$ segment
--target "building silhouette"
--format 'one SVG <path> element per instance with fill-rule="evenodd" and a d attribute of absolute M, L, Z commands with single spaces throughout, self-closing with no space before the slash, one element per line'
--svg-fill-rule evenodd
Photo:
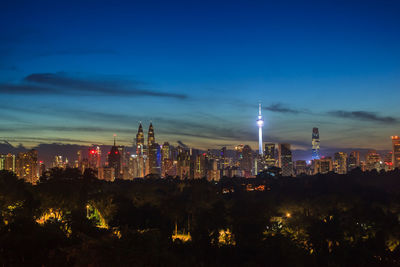
<path fill-rule="evenodd" d="M 113 168 L 116 180 L 117 179 L 122 179 L 121 159 L 122 155 L 121 154 L 121 150 L 116 146 L 116 142 L 115 137 L 114 135 L 114 143 L 109 153 L 108 154 L 108 167 Z"/>
<path fill-rule="evenodd" d="M 278 155 L 279 153 L 279 166 L 282 170 L 282 176 L 292 176 L 293 174 L 293 168 L 292 155 L 291 148 L 290 144 L 286 144 L 283 143 L 279 144 Z"/>

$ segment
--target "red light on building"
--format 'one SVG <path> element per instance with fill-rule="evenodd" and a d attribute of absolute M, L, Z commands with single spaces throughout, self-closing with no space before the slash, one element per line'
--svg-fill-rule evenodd
<path fill-rule="evenodd" d="M 115 154 L 118 154 L 118 151 L 115 151 Z"/>
<path fill-rule="evenodd" d="M 91 150 L 90 152 L 91 154 L 95 154 L 97 152 L 95 150 Z"/>

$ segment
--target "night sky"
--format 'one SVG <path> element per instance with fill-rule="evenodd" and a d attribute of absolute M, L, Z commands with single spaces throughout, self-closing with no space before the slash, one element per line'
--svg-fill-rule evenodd
<path fill-rule="evenodd" d="M 156 139 L 160 144 L 167 140 L 172 144 L 182 143 L 196 148 L 216 148 L 225 145 L 231 148 L 240 143 L 249 144 L 256 150 L 257 134 L 256 120 L 259 100 L 263 103 L 265 123 L 263 140 L 274 142 L 289 142 L 297 149 L 310 149 L 312 128 L 319 127 L 322 147 L 335 149 L 364 148 L 389 149 L 391 145 L 390 135 L 400 135 L 400 1 L 218 1 L 181 1 L 131 1 L 117 3 L 109 1 L 0 1 L 0 141 L 5 140 L 16 146 L 21 143 L 27 147 L 50 143 L 88 145 L 93 143 L 111 144 L 114 132 L 118 135 L 118 144 L 131 145 L 137 131 L 138 123 L 142 121 L 146 133 L 150 121 L 154 123 Z"/>

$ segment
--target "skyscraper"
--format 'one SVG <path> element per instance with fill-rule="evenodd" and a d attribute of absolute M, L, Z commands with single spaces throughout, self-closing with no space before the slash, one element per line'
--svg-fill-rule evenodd
<path fill-rule="evenodd" d="M 292 176 L 293 174 L 293 169 L 292 154 L 290 146 L 290 144 L 279 144 L 279 151 L 278 149 L 279 157 L 279 166 L 282 170 L 282 176 Z"/>
<path fill-rule="evenodd" d="M 163 177 L 168 176 L 168 173 L 172 167 L 173 164 L 171 156 L 171 150 L 170 146 L 168 142 L 164 142 L 164 143 L 161 148 L 161 176 Z"/>
<path fill-rule="evenodd" d="M 259 112 L 257 120 L 257 124 L 259 129 L 259 134 L 258 132 L 259 138 L 259 155 L 263 155 L 262 138 L 262 128 L 264 124 L 264 121 L 261 112 L 261 102 L 259 105 Z"/>
<path fill-rule="evenodd" d="M 115 134 L 114 136 L 114 143 L 109 153 L 108 154 L 108 166 L 114 169 L 115 177 L 117 179 L 122 179 L 121 170 L 121 154 L 119 149 L 116 145 Z"/>
<path fill-rule="evenodd" d="M 244 176 L 247 178 L 251 177 L 252 173 L 253 163 L 253 153 L 250 147 L 251 146 L 246 145 L 243 147 L 242 154 L 242 158 L 240 162 L 240 166 L 241 168 L 244 172 Z"/>
<path fill-rule="evenodd" d="M 275 157 L 275 144 L 273 143 L 266 143 L 265 146 L 265 163 L 267 167 L 271 167 L 275 166 L 276 162 Z"/>
<path fill-rule="evenodd" d="M 366 156 L 366 169 L 369 171 L 376 169 L 374 170 L 380 171 L 382 167 L 381 157 L 380 154 L 378 154 L 376 150 L 369 150 Z"/>
<path fill-rule="evenodd" d="M 148 162 L 148 166 L 149 174 L 160 174 L 160 168 L 161 158 L 160 147 L 155 141 L 154 129 L 152 124 L 151 122 L 149 127 L 148 134 L 148 145 L 147 150 Z"/>
<path fill-rule="evenodd" d="M 360 167 L 360 152 L 358 151 L 352 151 L 349 156 L 348 161 L 348 169 L 351 170 L 356 169 L 354 168 Z"/>
<path fill-rule="evenodd" d="M 307 164 L 305 160 L 297 160 L 295 163 L 295 174 L 298 175 L 306 174 L 307 172 Z"/>
<path fill-rule="evenodd" d="M 149 147 L 153 144 L 155 143 L 154 129 L 152 123 L 150 123 L 148 133 L 148 147 Z"/>
<path fill-rule="evenodd" d="M 99 146 L 95 146 L 91 148 L 89 148 L 88 153 L 88 160 L 89 168 L 96 170 L 100 167 L 101 167 L 101 150 Z"/>
<path fill-rule="evenodd" d="M 139 155 L 143 155 L 144 145 L 144 136 L 142 124 L 140 123 L 139 125 L 138 132 L 136 136 L 136 153 L 139 157 Z"/>
<path fill-rule="evenodd" d="M 16 159 L 16 170 L 15 170 L 18 177 L 18 178 L 23 179 L 27 182 L 34 184 L 37 182 L 38 178 L 38 159 L 37 161 L 38 155 L 37 150 L 31 149 L 33 150 L 31 150 L 27 152 L 22 152 L 18 153 L 18 155 Z"/>
<path fill-rule="evenodd" d="M 325 174 L 333 170 L 333 166 L 331 157 L 323 157 L 320 159 L 313 160 L 313 174 Z"/>
<path fill-rule="evenodd" d="M 336 152 L 334 156 L 334 162 L 335 172 L 339 174 L 346 174 L 347 172 L 347 154 L 344 152 Z"/>
<path fill-rule="evenodd" d="M 6 155 L 0 155 L 0 170 L 5 170 L 13 172 L 15 172 L 16 162 L 16 156 L 10 153 Z"/>
<path fill-rule="evenodd" d="M 312 158 L 313 160 L 318 159 L 320 159 L 320 145 L 319 132 L 318 128 L 314 127 L 312 133 Z"/>
<path fill-rule="evenodd" d="M 392 162 L 393 168 L 400 168 L 400 137 L 398 136 L 392 136 Z"/>

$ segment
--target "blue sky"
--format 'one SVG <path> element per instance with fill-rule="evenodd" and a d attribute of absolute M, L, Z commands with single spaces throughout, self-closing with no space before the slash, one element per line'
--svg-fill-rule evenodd
<path fill-rule="evenodd" d="M 15 144 L 21 143 L 27 146 L 56 142 L 74 144 L 111 143 L 113 134 L 117 134 L 120 143 L 127 145 L 132 143 L 140 120 L 146 129 L 151 120 L 154 124 L 157 141 L 176 144 L 179 140 L 187 145 L 202 148 L 232 147 L 240 143 L 250 144 L 256 150 L 257 130 L 255 122 L 258 102 L 262 100 L 266 122 L 264 140 L 275 142 L 288 142 L 301 149 L 310 148 L 312 127 L 319 127 L 322 147 L 339 148 L 365 148 L 390 149 L 390 135 L 400 134 L 400 89 L 400 1 L 392 1 L 125 1 L 3 1 L 0 6 L 0 139 Z"/>

